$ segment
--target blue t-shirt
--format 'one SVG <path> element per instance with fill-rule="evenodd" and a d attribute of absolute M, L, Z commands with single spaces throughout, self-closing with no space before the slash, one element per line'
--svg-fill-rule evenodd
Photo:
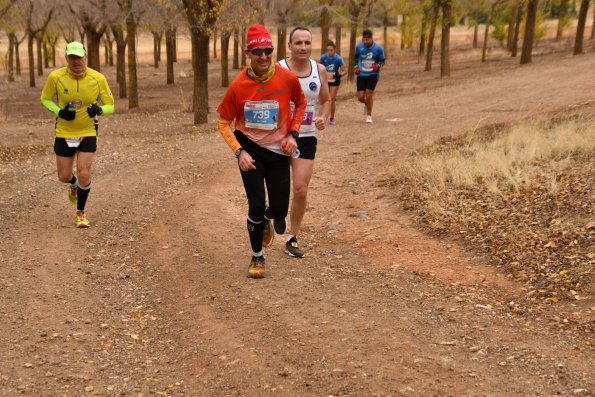
<path fill-rule="evenodd" d="M 375 71 L 373 69 L 373 64 L 383 64 L 385 60 L 383 47 L 375 42 L 374 41 L 370 47 L 366 47 L 364 43 L 360 42 L 355 49 L 355 62 L 360 71 L 359 76 L 365 77 L 366 76 L 379 76 L 379 70 Z"/>
<path fill-rule="evenodd" d="M 327 53 L 324 53 L 320 59 L 320 63 L 325 66 L 326 69 L 329 74 L 329 83 L 332 83 L 340 79 L 340 73 L 339 71 L 340 67 L 345 65 L 343 59 L 340 55 L 336 53 L 330 58 Z"/>

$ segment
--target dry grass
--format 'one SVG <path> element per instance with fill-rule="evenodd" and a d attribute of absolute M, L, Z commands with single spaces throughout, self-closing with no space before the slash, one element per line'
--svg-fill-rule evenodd
<path fill-rule="evenodd" d="M 595 121 L 591 112 L 588 116 L 575 114 L 554 120 L 532 120 L 512 126 L 496 126 L 480 131 L 474 131 L 461 137 L 445 139 L 414 154 L 408 162 L 396 172 L 393 182 L 403 202 L 404 208 L 413 212 L 414 217 L 432 232 L 460 235 L 475 248 L 484 251 L 515 280 L 528 283 L 529 295 L 556 301 L 562 298 L 580 298 L 580 294 L 590 293 L 595 253 L 592 239 L 595 226 L 593 211 L 595 207 L 594 181 Z"/>

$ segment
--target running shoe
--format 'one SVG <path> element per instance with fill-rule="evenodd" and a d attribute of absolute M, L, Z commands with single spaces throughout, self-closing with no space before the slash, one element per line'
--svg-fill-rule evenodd
<path fill-rule="evenodd" d="M 265 259 L 263 255 L 258 257 L 252 256 L 247 274 L 247 278 L 263 278 L 265 270 Z"/>
<path fill-rule="evenodd" d="M 78 210 L 75 215 L 75 224 L 77 228 L 88 228 L 90 225 L 90 223 L 84 212 L 80 212 Z"/>
<path fill-rule="evenodd" d="M 262 242 L 263 247 L 269 247 L 273 244 L 274 238 L 274 233 L 272 223 L 270 219 L 265 218 L 264 221 L 263 241 Z"/>
<path fill-rule="evenodd" d="M 334 117 L 331 117 L 329 121 L 330 126 L 331 125 L 335 125 L 335 121 Z"/>
<path fill-rule="evenodd" d="M 285 247 L 285 252 L 289 255 L 293 257 L 300 258 L 304 257 L 304 252 L 300 249 L 299 244 L 296 237 L 294 236 L 286 242 Z"/>
<path fill-rule="evenodd" d="M 69 201 L 73 204 L 77 204 L 78 190 L 77 185 L 75 184 L 69 184 L 68 189 L 68 195 Z"/>
<path fill-rule="evenodd" d="M 371 123 L 373 122 L 372 117 L 371 115 L 367 115 L 366 119 L 366 123 Z"/>

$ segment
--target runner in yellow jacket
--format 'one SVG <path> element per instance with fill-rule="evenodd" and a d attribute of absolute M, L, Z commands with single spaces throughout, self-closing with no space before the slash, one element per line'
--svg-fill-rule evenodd
<path fill-rule="evenodd" d="M 90 223 L 85 212 L 86 203 L 91 187 L 91 168 L 97 146 L 98 116 L 114 113 L 114 100 L 106 79 L 101 73 L 87 67 L 87 58 L 85 46 L 78 42 L 71 42 L 66 47 L 66 58 L 67 66 L 57 69 L 50 73 L 41 93 L 41 104 L 56 116 L 54 146 L 56 157 L 58 177 L 60 181 L 69 184 L 68 195 L 71 202 L 77 206 L 75 218 L 75 225 L 80 228 L 90 227 Z M 76 175 L 72 170 L 76 156 Z"/>

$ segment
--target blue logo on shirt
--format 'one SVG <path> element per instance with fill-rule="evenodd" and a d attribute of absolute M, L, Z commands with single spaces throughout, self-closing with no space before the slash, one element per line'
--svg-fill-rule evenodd
<path fill-rule="evenodd" d="M 316 83 L 315 82 L 310 82 L 309 87 L 309 89 L 312 91 L 316 91 L 317 87 L 318 87 Z"/>

